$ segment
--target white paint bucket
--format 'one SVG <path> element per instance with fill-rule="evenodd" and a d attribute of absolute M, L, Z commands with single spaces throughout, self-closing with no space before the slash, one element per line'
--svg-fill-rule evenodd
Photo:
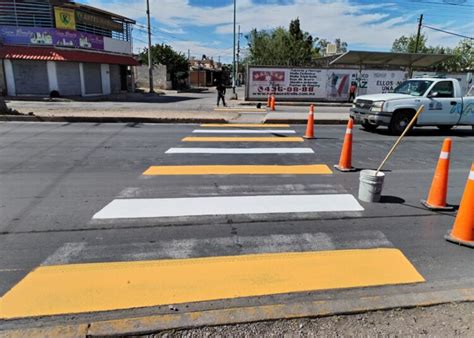
<path fill-rule="evenodd" d="M 385 175 L 384 173 L 380 172 L 376 175 L 376 170 L 362 170 L 360 173 L 359 200 L 372 203 L 380 201 Z"/>

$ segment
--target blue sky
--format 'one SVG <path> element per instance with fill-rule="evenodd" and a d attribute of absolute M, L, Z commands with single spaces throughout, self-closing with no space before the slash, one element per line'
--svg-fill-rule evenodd
<path fill-rule="evenodd" d="M 287 26 L 292 18 L 300 17 L 302 29 L 317 37 L 332 40 L 338 37 L 347 42 L 350 50 L 389 50 L 394 39 L 402 35 L 407 35 L 416 32 L 418 16 L 423 12 L 425 24 L 468 36 L 474 36 L 474 0 L 402 0 L 385 2 L 370 0 L 237 0 L 237 21 L 244 35 L 252 29 L 269 29 L 279 26 Z M 150 0 L 152 17 L 153 43 L 166 43 L 186 54 L 189 48 L 192 56 L 200 57 L 204 54 L 227 63 L 232 59 L 232 30 L 233 0 Z M 146 33 L 145 0 L 86 0 L 90 4 L 135 19 L 138 23 L 134 30 L 134 51 L 138 51 L 146 45 Z M 428 44 L 436 45 L 455 46 L 461 38 L 423 28 L 428 38 Z M 242 36 L 241 41 L 242 48 L 246 46 L 247 40 Z"/>

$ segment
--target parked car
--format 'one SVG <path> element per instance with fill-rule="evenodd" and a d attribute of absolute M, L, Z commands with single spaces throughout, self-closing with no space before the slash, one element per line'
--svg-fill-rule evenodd
<path fill-rule="evenodd" d="M 472 126 L 474 132 L 474 96 L 462 96 L 461 87 L 458 80 L 450 78 L 414 78 L 403 82 L 391 93 L 357 96 L 350 111 L 350 116 L 356 121 L 360 122 L 363 128 L 369 131 L 373 131 L 380 126 L 387 126 L 392 134 L 398 135 L 402 133 L 413 117 L 420 106 L 424 104 L 424 110 L 417 120 L 415 126 L 435 126 L 442 130 L 447 130 L 459 125 Z"/>

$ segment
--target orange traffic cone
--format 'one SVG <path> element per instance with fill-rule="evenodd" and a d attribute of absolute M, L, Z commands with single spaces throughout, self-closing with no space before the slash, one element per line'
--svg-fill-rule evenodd
<path fill-rule="evenodd" d="M 311 104 L 308 116 L 306 132 L 304 136 L 302 136 L 306 139 L 313 139 L 315 138 L 314 133 L 314 106 L 315 105 Z"/>
<path fill-rule="evenodd" d="M 447 193 L 448 187 L 448 181 L 450 161 L 450 154 L 452 141 L 450 138 L 446 138 L 443 143 L 438 163 L 435 172 L 430 190 L 428 196 L 427 200 L 422 200 L 421 203 L 427 208 L 433 210 L 454 210 L 453 206 L 448 206 L 446 202 Z"/>
<path fill-rule="evenodd" d="M 270 107 L 272 111 L 275 111 L 275 105 L 276 103 L 275 104 L 276 99 L 275 101 L 275 96 L 273 95 L 272 94 L 271 99 Z"/>
<path fill-rule="evenodd" d="M 272 95 L 268 94 L 267 101 L 267 105 L 266 105 L 269 109 L 271 105 L 271 96 Z"/>
<path fill-rule="evenodd" d="M 334 166 L 338 170 L 344 172 L 348 172 L 357 170 L 352 166 L 352 143 L 353 135 L 352 137 L 353 125 L 353 120 L 349 119 L 346 131 L 343 147 L 341 153 L 339 164 Z"/>
<path fill-rule="evenodd" d="M 454 223 L 453 228 L 444 238 L 448 241 L 474 248 L 474 163 L 472 163 L 471 169 L 466 186 L 461 202 L 459 210 Z"/>

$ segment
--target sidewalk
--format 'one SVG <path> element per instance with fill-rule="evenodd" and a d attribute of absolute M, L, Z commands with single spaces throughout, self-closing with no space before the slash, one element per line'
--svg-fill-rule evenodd
<path fill-rule="evenodd" d="M 248 120 L 257 123 L 285 123 L 302 124 L 307 122 L 307 107 L 277 107 L 277 111 L 273 112 L 266 109 L 256 109 L 252 107 L 233 105 L 228 109 L 216 109 L 214 103 L 200 102 L 190 96 L 186 102 L 180 101 L 163 103 L 141 102 L 55 102 L 22 101 L 14 100 L 7 102 L 8 107 L 18 111 L 22 115 L 0 115 L 0 121 L 67 122 L 82 122 L 105 123 L 121 122 L 130 123 L 242 123 Z M 316 107 L 315 124 L 345 124 L 349 116 L 349 109 L 345 107 Z"/>

